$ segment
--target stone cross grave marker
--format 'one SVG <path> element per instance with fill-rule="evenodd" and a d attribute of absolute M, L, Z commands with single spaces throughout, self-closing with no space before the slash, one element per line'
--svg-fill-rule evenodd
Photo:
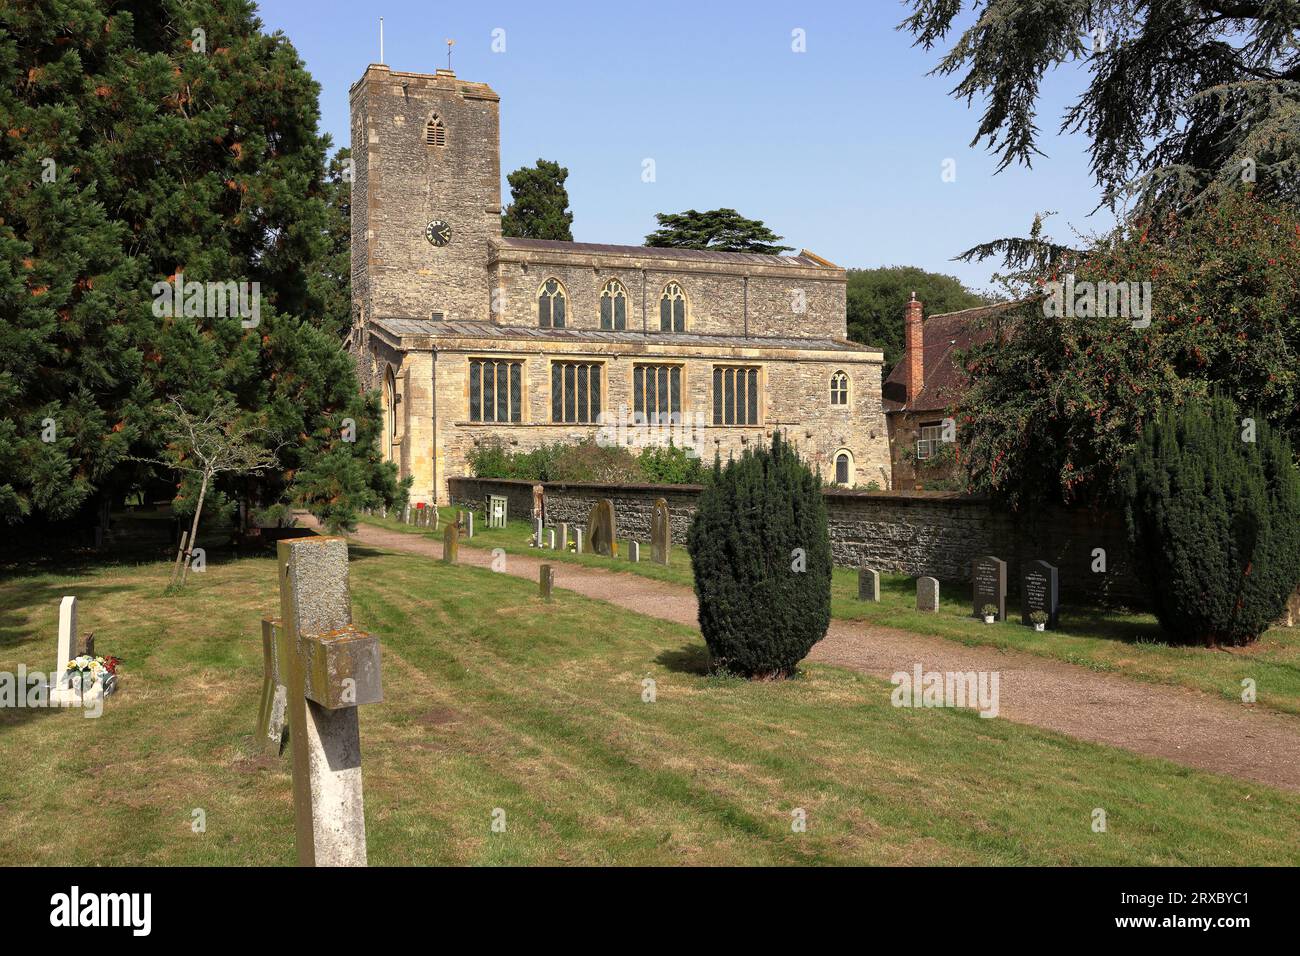
<path fill-rule="evenodd" d="M 865 568 L 859 568 L 858 595 L 860 601 L 880 602 L 880 592 L 879 573 L 873 569 Z"/>
<path fill-rule="evenodd" d="M 552 599 L 555 577 L 555 572 L 553 566 L 548 564 L 540 564 L 539 588 L 539 592 L 542 599 L 549 603 Z"/>
<path fill-rule="evenodd" d="M 933 577 L 925 576 L 918 579 L 917 584 L 917 610 L 928 612 L 937 612 L 939 607 L 939 581 Z"/>
<path fill-rule="evenodd" d="M 1044 561 L 1039 560 L 1027 563 L 1022 569 L 1021 591 L 1022 607 L 1022 624 L 1031 625 L 1030 615 L 1035 611 L 1041 610 L 1048 615 L 1047 628 L 1054 629 L 1058 626 L 1059 606 L 1059 579 L 1058 568 Z"/>
<path fill-rule="evenodd" d="M 997 609 L 997 621 L 1006 621 L 1007 567 L 1006 562 L 991 556 L 983 556 L 972 562 L 973 615 L 978 618 L 982 618 L 984 605 L 994 605 Z"/>
<path fill-rule="evenodd" d="M 541 483 L 532 485 L 533 507 L 533 511 L 532 516 L 535 521 L 544 522 L 546 517 L 545 512 L 545 504 L 544 487 Z"/>
<path fill-rule="evenodd" d="M 255 741 L 264 751 L 278 755 L 282 750 L 287 722 L 287 674 L 282 672 L 280 665 L 280 650 L 282 625 L 279 618 L 262 618 L 262 636 L 264 663 L 264 678 Z"/>
<path fill-rule="evenodd" d="M 671 531 L 669 510 L 665 499 L 661 498 L 655 500 L 652 513 L 651 528 L 652 562 L 663 565 L 668 565 L 671 545 Z"/>
<path fill-rule="evenodd" d="M 504 528 L 507 522 L 508 500 L 505 496 L 495 495 L 489 495 L 487 504 L 488 522 L 488 528 Z"/>
<path fill-rule="evenodd" d="M 444 542 L 442 559 L 444 563 L 456 563 L 458 558 L 459 530 L 457 524 L 453 522 L 448 524 L 444 532 Z"/>
<path fill-rule="evenodd" d="M 591 551 L 596 554 L 607 557 L 617 557 L 616 517 L 612 501 L 606 498 L 599 500 L 591 510 L 588 523 L 588 535 Z"/>
<path fill-rule="evenodd" d="M 300 866 L 363 866 L 367 863 L 358 706 L 382 701 L 379 640 L 353 627 L 348 586 L 347 542 L 341 537 L 312 537 L 281 540 L 277 544 L 281 619 L 279 662 L 288 669 L 287 708 L 292 755 L 296 842 Z"/>

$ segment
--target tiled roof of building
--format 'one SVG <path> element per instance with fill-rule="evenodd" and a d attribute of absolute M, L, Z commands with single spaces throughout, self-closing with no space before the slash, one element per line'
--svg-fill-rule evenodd
<path fill-rule="evenodd" d="M 621 245 L 503 237 L 499 240 L 500 248 L 576 254 L 593 254 L 645 258 L 666 259 L 786 267 L 825 269 L 839 268 L 804 250 L 797 256 L 773 255 L 743 252 Z"/>
<path fill-rule="evenodd" d="M 454 321 L 388 317 L 373 319 L 374 324 L 395 336 L 427 336 L 433 338 L 484 338 L 568 342 L 650 344 L 674 344 L 716 347 L 763 348 L 855 352 L 878 352 L 876 348 L 843 340 L 824 338 L 767 337 L 711 334 L 597 330 L 572 328 L 551 329 L 528 326 L 506 326 L 486 322 Z"/>
<path fill-rule="evenodd" d="M 955 312 L 929 316 L 923 323 L 923 384 L 917 396 L 909 400 L 906 391 L 907 364 L 905 360 L 895 365 L 883 386 L 883 406 L 886 411 L 945 411 L 960 398 L 966 389 L 967 376 L 957 362 L 957 353 L 988 341 L 994 336 L 994 329 L 986 320 L 997 313 L 1010 307 L 1014 303 L 999 303 Z"/>

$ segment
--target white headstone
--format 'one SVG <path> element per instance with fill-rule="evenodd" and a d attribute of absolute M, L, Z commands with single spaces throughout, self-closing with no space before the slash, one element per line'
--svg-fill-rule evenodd
<path fill-rule="evenodd" d="M 49 679 L 52 686 L 55 690 L 52 696 L 64 696 L 63 677 L 67 669 L 67 665 L 75 653 L 77 628 L 77 600 L 75 596 L 64 596 L 60 602 L 57 648 L 57 661 Z"/>
<path fill-rule="evenodd" d="M 629 542 L 628 554 L 630 562 L 639 562 L 639 542 L 634 540 Z"/>
<path fill-rule="evenodd" d="M 559 533 L 560 549 L 567 551 L 569 542 L 569 530 L 567 522 L 559 522 Z"/>
<path fill-rule="evenodd" d="M 549 543 L 549 547 L 552 551 L 556 549 L 556 533 L 554 529 L 548 529 Z"/>
<path fill-rule="evenodd" d="M 580 526 L 575 529 L 575 543 L 576 553 L 581 554 L 583 553 L 583 539 L 584 531 Z"/>

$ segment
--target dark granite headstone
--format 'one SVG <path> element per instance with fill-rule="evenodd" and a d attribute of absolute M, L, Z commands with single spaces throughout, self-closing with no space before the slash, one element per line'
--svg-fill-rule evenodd
<path fill-rule="evenodd" d="M 997 621 L 1006 621 L 1007 563 L 990 555 L 975 559 L 972 566 L 973 615 L 982 619 L 984 605 L 993 605 L 998 608 Z"/>
<path fill-rule="evenodd" d="M 1048 614 L 1047 628 L 1053 629 L 1057 628 L 1059 612 L 1059 581 L 1058 568 L 1044 561 L 1039 560 L 1027 563 L 1022 570 L 1021 595 L 1022 605 L 1022 622 L 1027 625 L 1031 624 L 1030 614 L 1040 610 Z"/>

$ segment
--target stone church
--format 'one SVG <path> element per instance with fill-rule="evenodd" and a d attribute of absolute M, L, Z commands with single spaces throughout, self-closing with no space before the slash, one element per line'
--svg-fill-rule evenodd
<path fill-rule="evenodd" d="M 782 429 L 830 483 L 889 488 L 890 456 L 881 396 L 882 351 L 846 340 L 846 271 L 810 252 L 783 256 L 506 238 L 502 236 L 498 95 L 486 84 L 463 81 L 448 69 L 420 75 L 372 64 L 350 91 L 353 180 L 351 223 L 353 326 L 349 339 L 364 388 L 380 391 L 384 418 L 382 454 L 413 479 L 412 501 L 447 503 L 447 479 L 472 473 L 466 458 L 476 445 L 497 440 L 512 450 L 596 438 L 611 421 L 696 423 L 694 447 L 710 462 L 718 449 L 724 459 Z M 630 426 L 616 434 L 636 452 L 641 432 Z"/>

